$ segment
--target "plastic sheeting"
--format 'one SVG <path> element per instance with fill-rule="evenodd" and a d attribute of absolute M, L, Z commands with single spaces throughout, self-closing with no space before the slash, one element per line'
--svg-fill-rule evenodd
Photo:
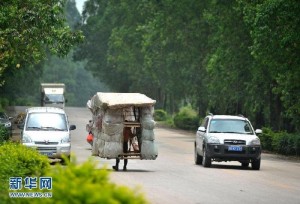
<path fill-rule="evenodd" d="M 158 150 L 156 145 L 154 141 L 144 140 L 142 140 L 141 151 L 141 159 L 150 160 L 155 160 L 157 158 L 158 154 Z"/>
<path fill-rule="evenodd" d="M 143 141 L 146 140 L 152 141 L 155 140 L 154 131 L 155 130 L 143 129 L 142 130 L 142 139 Z"/>
<path fill-rule="evenodd" d="M 103 156 L 106 158 L 116 158 L 121 154 L 123 153 L 123 142 L 105 142 Z"/>
<path fill-rule="evenodd" d="M 142 107 L 152 106 L 157 102 L 143 94 L 137 93 L 110 93 L 98 92 L 97 94 L 92 97 L 91 102 L 92 109 L 97 108 L 107 109 L 111 109 L 126 108 L 131 106 Z"/>
<path fill-rule="evenodd" d="M 111 135 L 122 134 L 124 126 L 123 123 L 108 123 L 104 121 L 102 123 L 103 128 L 102 126 L 103 133 L 108 134 L 106 135 Z"/>

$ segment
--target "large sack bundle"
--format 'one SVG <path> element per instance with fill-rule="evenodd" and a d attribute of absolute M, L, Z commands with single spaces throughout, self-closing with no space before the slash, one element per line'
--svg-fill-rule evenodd
<path fill-rule="evenodd" d="M 154 118 L 150 117 L 145 119 L 144 118 L 142 119 L 141 124 L 141 125 L 143 129 L 152 130 L 155 128 L 156 122 L 152 119 Z"/>
<path fill-rule="evenodd" d="M 106 135 L 111 135 L 122 134 L 124 126 L 123 123 L 110 123 L 103 121 L 102 125 L 103 127 L 103 133 L 108 134 Z"/>
<path fill-rule="evenodd" d="M 97 142 L 98 150 L 98 156 L 103 157 L 104 157 L 104 153 L 105 141 L 103 139 L 99 139 Z"/>
<path fill-rule="evenodd" d="M 98 148 L 99 146 L 99 140 L 101 140 L 95 137 L 94 138 L 92 148 L 92 156 L 98 156 L 99 154 Z"/>
<path fill-rule="evenodd" d="M 123 142 L 105 142 L 104 149 L 103 157 L 111 159 L 113 158 L 117 158 L 119 155 L 123 153 Z"/>
<path fill-rule="evenodd" d="M 122 123 L 123 121 L 123 109 L 107 109 L 104 115 L 103 121 L 107 123 Z"/>
<path fill-rule="evenodd" d="M 123 132 L 120 133 L 112 135 L 110 135 L 103 133 L 102 134 L 101 138 L 106 142 L 123 142 Z"/>
<path fill-rule="evenodd" d="M 142 113 L 142 117 L 147 116 L 148 115 L 153 116 L 154 112 L 154 107 L 152 106 L 146 106 L 148 107 L 143 107 L 141 111 Z"/>
<path fill-rule="evenodd" d="M 153 129 L 152 130 L 146 129 L 142 129 L 142 139 L 143 141 L 146 140 L 152 141 L 155 140 L 155 137 Z"/>
<path fill-rule="evenodd" d="M 156 159 L 158 155 L 158 151 L 155 143 L 153 142 L 155 141 L 144 140 L 142 141 L 141 150 L 141 159 L 151 160 L 155 160 Z"/>

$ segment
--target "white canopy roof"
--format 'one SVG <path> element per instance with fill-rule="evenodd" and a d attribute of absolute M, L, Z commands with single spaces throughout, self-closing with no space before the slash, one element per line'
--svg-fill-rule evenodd
<path fill-rule="evenodd" d="M 155 104 L 157 100 L 154 100 L 141 93 L 116 93 L 98 92 L 92 97 L 91 102 L 92 109 L 98 108 L 107 109 L 107 108 L 111 109 L 115 109 L 128 107 L 132 106 L 141 107 L 151 106 Z"/>

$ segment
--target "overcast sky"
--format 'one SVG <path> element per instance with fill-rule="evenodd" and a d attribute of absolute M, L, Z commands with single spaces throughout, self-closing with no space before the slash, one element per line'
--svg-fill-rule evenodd
<path fill-rule="evenodd" d="M 82 13 L 83 5 L 86 0 L 75 0 L 76 2 L 76 6 L 80 14 Z"/>

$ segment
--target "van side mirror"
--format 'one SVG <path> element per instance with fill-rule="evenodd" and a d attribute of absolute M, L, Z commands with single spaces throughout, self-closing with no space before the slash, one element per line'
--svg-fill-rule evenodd
<path fill-rule="evenodd" d="M 76 129 L 76 125 L 70 125 L 69 130 L 75 130 Z"/>
<path fill-rule="evenodd" d="M 198 129 L 198 131 L 203 132 L 207 131 L 206 130 L 206 128 L 202 126 L 201 125 Z"/>

